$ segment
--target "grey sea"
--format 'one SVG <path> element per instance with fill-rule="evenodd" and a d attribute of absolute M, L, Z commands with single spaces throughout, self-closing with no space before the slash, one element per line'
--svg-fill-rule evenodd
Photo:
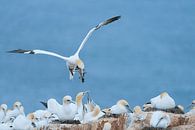
<path fill-rule="evenodd" d="M 74 99 L 76 94 L 81 91 L 89 90 L 94 101 L 102 107 L 108 107 L 116 103 L 116 101 L 122 98 L 127 100 L 132 108 L 136 105 L 142 105 L 152 97 L 156 96 L 160 93 L 166 91 L 175 99 L 176 103 L 186 106 L 195 98 L 195 18 L 195 0 L 123 0 L 117 1 L 109 0 L 105 1 L 101 0 L 70 1 L 64 0 L 20 0 L 16 1 L 12 0 L 0 0 L 0 103 L 7 103 L 10 108 L 16 100 L 22 101 L 27 113 L 44 107 L 38 101 L 45 101 L 51 98 L 56 98 L 60 103 L 64 95 L 71 95 Z M 56 52 L 67 57 L 74 53 L 89 30 L 101 21 L 116 15 L 122 15 L 121 19 L 96 31 L 89 39 L 81 52 L 80 58 L 85 62 L 86 76 L 83 85 L 76 75 L 72 81 L 69 80 L 69 74 L 65 62 L 57 58 L 44 55 L 27 55 L 6 53 L 6 51 L 22 48 L 23 49 L 41 49 Z"/>

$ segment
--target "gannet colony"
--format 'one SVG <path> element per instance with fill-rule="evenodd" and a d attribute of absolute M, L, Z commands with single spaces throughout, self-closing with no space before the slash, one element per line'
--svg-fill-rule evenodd
<path fill-rule="evenodd" d="M 13 108 L 8 108 L 6 104 L 1 104 L 0 109 L 0 130 L 61 130 L 97 130 L 139 130 L 146 129 L 150 130 L 157 129 L 173 129 L 177 130 L 184 129 L 195 129 L 195 100 L 193 100 L 191 104 L 185 112 L 183 106 L 177 104 L 174 100 L 167 92 L 163 92 L 157 96 L 152 98 L 142 106 L 135 106 L 134 108 L 125 99 L 121 99 L 111 106 L 107 108 L 100 108 L 100 104 L 97 104 L 92 98 L 89 91 L 84 92 L 80 92 L 75 95 L 75 100 L 69 95 L 65 95 L 60 103 L 56 99 L 52 98 L 47 101 L 40 101 L 45 107 L 45 109 L 36 110 L 33 112 L 27 114 L 24 107 L 20 101 L 16 101 L 13 105 Z M 83 83 L 85 79 L 84 78 L 85 73 L 84 66 L 84 62 L 80 59 L 79 54 L 84 45 L 93 32 L 99 29 L 103 26 L 111 23 L 121 18 L 120 16 L 116 16 L 106 20 L 97 25 L 90 30 L 82 42 L 78 49 L 73 55 L 68 57 L 62 56 L 56 53 L 48 51 L 35 49 L 33 50 L 18 49 L 9 51 L 11 53 L 36 54 L 43 54 L 57 57 L 65 61 L 69 72 L 69 78 L 73 79 L 75 72 L 78 72 L 81 82 Z"/>

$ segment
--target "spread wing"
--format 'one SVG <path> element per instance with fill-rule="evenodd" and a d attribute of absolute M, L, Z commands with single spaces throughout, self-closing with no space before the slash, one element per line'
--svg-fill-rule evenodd
<path fill-rule="evenodd" d="M 116 16 L 111 18 L 110 18 L 105 21 L 102 22 L 95 27 L 90 30 L 87 34 L 85 38 L 83 40 L 76 53 L 74 54 L 79 54 L 79 53 L 83 47 L 84 45 L 92 34 L 93 32 L 97 30 L 103 26 L 113 22 L 120 19 L 122 17 L 120 16 Z"/>
<path fill-rule="evenodd" d="M 16 53 L 31 54 L 41 54 L 53 56 L 64 60 L 68 60 L 68 57 L 65 57 L 60 55 L 53 52 L 51 52 L 43 50 L 30 50 L 16 49 L 18 50 L 7 51 L 10 53 Z"/>

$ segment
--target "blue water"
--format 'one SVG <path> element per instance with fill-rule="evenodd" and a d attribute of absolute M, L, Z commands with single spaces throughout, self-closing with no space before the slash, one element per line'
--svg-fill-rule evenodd
<path fill-rule="evenodd" d="M 103 1 L 91 0 L 80 1 L 52 0 L 33 0 L 29 1 L 25 0 L 16 1 L 0 0 L 0 103 L 7 103 L 10 107 L 16 100 L 20 100 L 24 106 L 27 113 L 39 108 L 43 108 L 39 102 L 41 100 L 46 100 L 52 97 L 60 101 L 64 95 L 70 95 L 75 97 L 76 93 L 80 91 L 90 90 L 92 97 L 100 106 L 105 107 L 111 106 L 119 99 L 123 98 L 127 100 L 132 107 L 136 105 L 141 105 L 147 101 L 152 97 L 158 95 L 161 91 L 166 91 L 175 99 L 177 104 L 188 105 L 194 97 L 195 89 L 195 21 L 194 13 L 195 11 L 195 0 L 189 0 L 128 0 L 115 1 L 111 0 Z M 30 55 L 10 54 L 5 52 L 9 50 L 21 48 L 26 49 L 41 49 L 53 51 L 66 56 L 73 54 L 76 50 L 90 28 L 102 21 L 116 15 L 122 15 L 121 20 L 102 28 L 94 33 L 83 49 L 80 57 L 84 60 L 87 73 L 85 83 L 81 84 L 77 77 L 72 81 L 70 81 L 67 69 L 64 61 L 51 57 L 43 55 Z"/>

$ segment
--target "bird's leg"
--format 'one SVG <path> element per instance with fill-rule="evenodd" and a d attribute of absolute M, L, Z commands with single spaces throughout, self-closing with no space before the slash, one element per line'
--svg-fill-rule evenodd
<path fill-rule="evenodd" d="M 84 69 L 82 69 L 78 68 L 79 75 L 79 79 L 81 79 L 82 84 L 84 81 L 84 76 L 85 74 Z"/>

